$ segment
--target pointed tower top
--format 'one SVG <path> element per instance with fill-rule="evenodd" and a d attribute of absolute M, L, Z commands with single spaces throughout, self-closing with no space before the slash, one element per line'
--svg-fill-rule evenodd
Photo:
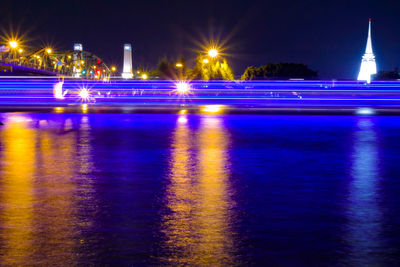
<path fill-rule="evenodd" d="M 368 54 L 373 54 L 372 46 L 371 33 L 371 20 L 373 19 L 369 18 L 369 24 L 368 33 L 368 37 L 367 42 L 366 49 L 365 53 Z"/>

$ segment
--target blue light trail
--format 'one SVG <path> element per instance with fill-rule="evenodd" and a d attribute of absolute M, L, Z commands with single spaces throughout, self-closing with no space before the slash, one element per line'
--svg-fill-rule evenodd
<path fill-rule="evenodd" d="M 127 106 L 177 108 L 184 106 L 189 109 L 198 109 L 205 105 L 223 105 L 225 110 L 242 108 L 253 109 L 320 109 L 333 110 L 367 108 L 379 109 L 396 113 L 400 113 L 400 82 L 373 82 L 369 84 L 355 81 L 218 81 L 192 81 L 183 87 L 182 82 L 170 81 L 162 81 L 124 80 L 114 79 L 105 81 L 95 80 L 48 78 L 29 78 L 5 77 L 0 79 L 0 106 L 78 106 L 84 102 L 93 107 L 123 107 Z"/>

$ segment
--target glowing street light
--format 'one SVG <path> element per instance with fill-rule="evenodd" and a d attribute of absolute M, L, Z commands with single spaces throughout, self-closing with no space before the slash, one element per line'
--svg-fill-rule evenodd
<path fill-rule="evenodd" d="M 202 62 L 205 64 L 209 63 L 209 60 L 206 58 L 205 60 L 204 58 Z"/>
<path fill-rule="evenodd" d="M 78 94 L 81 99 L 81 101 L 84 101 L 85 102 L 89 100 L 90 98 L 90 93 L 88 89 L 86 88 L 82 88 L 79 92 Z"/>
<path fill-rule="evenodd" d="M 20 53 L 24 52 L 23 51 L 23 49 L 21 48 L 17 51 Z"/>
<path fill-rule="evenodd" d="M 52 53 L 52 49 L 51 48 L 47 48 L 46 51 L 47 54 L 51 54 Z"/>
<path fill-rule="evenodd" d="M 178 68 L 182 68 L 183 66 L 183 64 L 181 63 L 176 63 L 176 67 Z"/>
<path fill-rule="evenodd" d="M 143 73 L 141 77 L 143 77 L 141 78 L 145 80 L 148 79 L 148 75 L 144 73 L 144 75 Z"/>
<path fill-rule="evenodd" d="M 116 67 L 114 66 L 112 66 L 111 69 L 112 72 L 115 72 L 116 71 Z"/>
<path fill-rule="evenodd" d="M 184 82 L 179 82 L 177 83 L 176 84 L 176 91 L 180 94 L 185 94 L 190 91 L 190 85 L 188 83 Z"/>
<path fill-rule="evenodd" d="M 218 52 L 216 49 L 213 48 L 208 51 L 208 55 L 212 58 L 213 58 L 217 57 L 219 53 Z"/>
<path fill-rule="evenodd" d="M 14 49 L 18 47 L 18 43 L 17 42 L 13 40 L 14 41 L 10 41 L 9 44 L 12 49 Z"/>

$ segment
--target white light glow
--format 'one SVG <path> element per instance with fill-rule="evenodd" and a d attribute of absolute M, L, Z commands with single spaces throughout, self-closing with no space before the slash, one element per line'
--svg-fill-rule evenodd
<path fill-rule="evenodd" d="M 355 113 L 358 115 L 373 115 L 375 114 L 375 110 L 373 108 L 369 108 L 365 107 L 364 108 L 360 108 L 356 109 Z"/>
<path fill-rule="evenodd" d="M 188 120 L 187 119 L 185 116 L 181 116 L 178 118 L 178 122 L 182 124 L 186 124 Z"/>
<path fill-rule="evenodd" d="M 88 101 L 90 97 L 90 93 L 88 89 L 84 88 L 82 89 L 81 89 L 79 93 L 79 97 L 84 101 Z"/>
<path fill-rule="evenodd" d="M 64 99 L 63 90 L 63 82 L 59 82 L 55 84 L 53 88 L 53 93 L 55 98 L 58 99 Z"/>
<path fill-rule="evenodd" d="M 362 60 L 359 74 L 357 80 L 362 81 L 367 81 L 367 83 L 371 83 L 371 75 L 375 74 L 377 73 L 377 69 L 376 65 L 375 56 L 373 53 L 372 45 L 371 32 L 371 20 L 369 20 L 369 24 L 368 35 L 367 43 L 365 53 L 362 58 Z"/>
<path fill-rule="evenodd" d="M 210 49 L 208 52 L 208 55 L 212 58 L 214 58 L 218 56 L 218 51 L 217 50 L 213 48 L 214 49 Z"/>
<path fill-rule="evenodd" d="M 179 82 L 177 83 L 176 84 L 176 91 L 181 94 L 184 94 L 190 91 L 190 85 L 188 83 L 184 82 Z"/>
<path fill-rule="evenodd" d="M 10 41 L 9 44 L 11 48 L 16 48 L 18 45 L 19 44 L 15 41 Z"/>
<path fill-rule="evenodd" d="M 217 113 L 221 111 L 222 110 L 222 106 L 220 105 L 208 105 L 204 107 L 203 110 L 204 112 L 213 113 Z"/>

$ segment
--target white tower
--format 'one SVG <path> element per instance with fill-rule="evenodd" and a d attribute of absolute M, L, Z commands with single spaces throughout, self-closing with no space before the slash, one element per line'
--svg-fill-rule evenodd
<path fill-rule="evenodd" d="M 131 44 L 124 44 L 124 54 L 123 69 L 122 78 L 127 79 L 131 79 L 133 78 L 132 65 L 132 49 Z"/>
<path fill-rule="evenodd" d="M 377 69 L 375 60 L 375 56 L 373 53 L 372 47 L 371 32 L 371 19 L 369 19 L 369 23 L 368 36 L 366 48 L 365 53 L 362 58 L 362 60 L 360 70 L 358 77 L 359 82 L 360 81 L 367 81 L 369 84 L 371 80 L 371 75 L 372 75 L 377 73 Z"/>
<path fill-rule="evenodd" d="M 73 71 L 73 77 L 78 78 L 81 76 L 81 71 L 80 56 L 81 52 L 82 54 L 83 48 L 82 44 L 78 43 L 75 43 L 74 45 L 73 60 L 74 64 Z"/>

